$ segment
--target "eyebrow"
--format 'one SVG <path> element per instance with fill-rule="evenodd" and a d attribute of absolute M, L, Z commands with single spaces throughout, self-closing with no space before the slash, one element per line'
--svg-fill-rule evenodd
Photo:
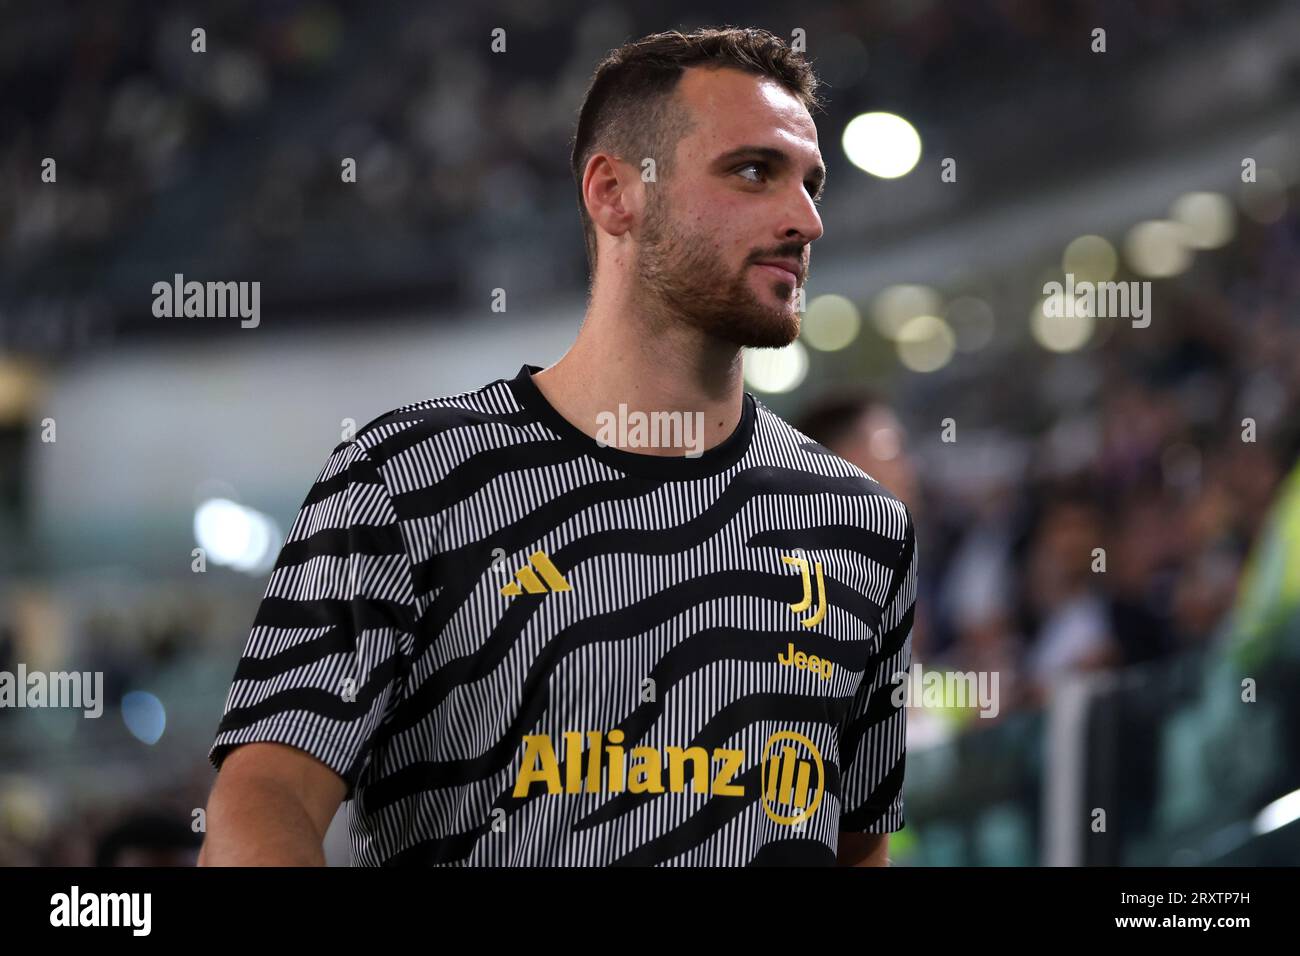
<path fill-rule="evenodd" d="M 778 167 L 788 168 L 794 164 L 790 155 L 779 148 L 755 145 L 745 145 L 728 151 L 717 158 L 714 163 L 719 169 L 746 158 L 760 158 Z M 819 196 L 823 191 L 827 175 L 825 166 L 820 164 L 809 169 L 808 177 L 816 186 L 815 196 Z"/>

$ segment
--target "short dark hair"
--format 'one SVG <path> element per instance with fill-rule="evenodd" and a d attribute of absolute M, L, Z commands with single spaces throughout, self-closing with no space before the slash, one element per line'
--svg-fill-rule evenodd
<path fill-rule="evenodd" d="M 805 409 L 794 424 L 795 429 L 831 450 L 847 438 L 867 413 L 888 405 L 882 393 L 868 386 L 837 390 L 823 395 Z"/>
<path fill-rule="evenodd" d="M 692 119 L 672 96 L 685 68 L 699 66 L 727 67 L 774 79 L 802 101 L 810 113 L 822 106 L 817 91 L 819 82 L 806 58 L 772 33 L 758 28 L 710 27 L 684 34 L 677 31 L 661 32 L 625 44 L 607 54 L 597 66 L 580 111 L 571 154 L 571 170 L 578 189 L 578 201 L 590 271 L 593 279 L 596 265 L 596 232 L 582 196 L 582 180 L 587 163 L 597 151 L 606 151 L 634 164 L 644 157 L 656 158 L 656 175 L 666 171 L 678 142 L 693 126 Z"/>

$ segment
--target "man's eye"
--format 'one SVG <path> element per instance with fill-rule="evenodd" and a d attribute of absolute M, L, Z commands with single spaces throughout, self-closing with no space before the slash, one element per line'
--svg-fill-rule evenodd
<path fill-rule="evenodd" d="M 752 163 L 748 163 L 738 169 L 737 172 L 742 172 L 748 169 L 765 170 L 765 164 L 758 162 L 754 162 Z M 759 179 L 751 181 L 760 182 L 763 180 Z"/>

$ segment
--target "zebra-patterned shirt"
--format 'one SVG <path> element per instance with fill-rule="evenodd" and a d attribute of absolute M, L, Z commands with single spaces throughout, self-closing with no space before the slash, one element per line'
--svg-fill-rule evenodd
<path fill-rule="evenodd" d="M 346 783 L 353 862 L 362 865 L 705 865 L 834 864 L 840 831 L 885 833 L 902 828 L 906 712 L 900 691 L 909 664 L 918 559 L 909 509 L 871 477 L 800 433 L 746 391 L 740 424 L 725 441 L 698 454 L 650 455 L 588 436 L 552 408 L 524 365 L 517 375 L 468 392 L 406 405 L 374 420 L 333 450 L 307 495 L 280 552 L 236 672 L 210 755 L 215 767 L 238 744 L 270 740 L 302 749 L 338 773 Z"/>

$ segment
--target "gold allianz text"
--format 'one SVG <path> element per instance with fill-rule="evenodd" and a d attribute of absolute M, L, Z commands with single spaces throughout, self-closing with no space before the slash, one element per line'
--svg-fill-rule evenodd
<path fill-rule="evenodd" d="M 713 749 L 712 756 L 702 747 L 664 747 L 667 761 L 656 747 L 636 746 L 628 754 L 623 745 L 624 732 L 614 728 L 607 736 L 598 731 L 564 733 L 565 764 L 562 770 L 549 734 L 525 735 L 523 760 L 513 793 L 515 797 L 526 797 L 534 784 L 544 785 L 548 794 L 592 792 L 596 791 L 642 793 L 686 792 L 685 769 L 688 762 L 693 766 L 691 786 L 694 792 L 725 796 L 744 796 L 744 787 L 732 782 L 744 761 L 745 751 L 718 747 Z M 602 780 L 602 770 L 608 770 L 608 782 Z M 582 750 L 584 736 L 588 745 L 585 755 Z"/>

